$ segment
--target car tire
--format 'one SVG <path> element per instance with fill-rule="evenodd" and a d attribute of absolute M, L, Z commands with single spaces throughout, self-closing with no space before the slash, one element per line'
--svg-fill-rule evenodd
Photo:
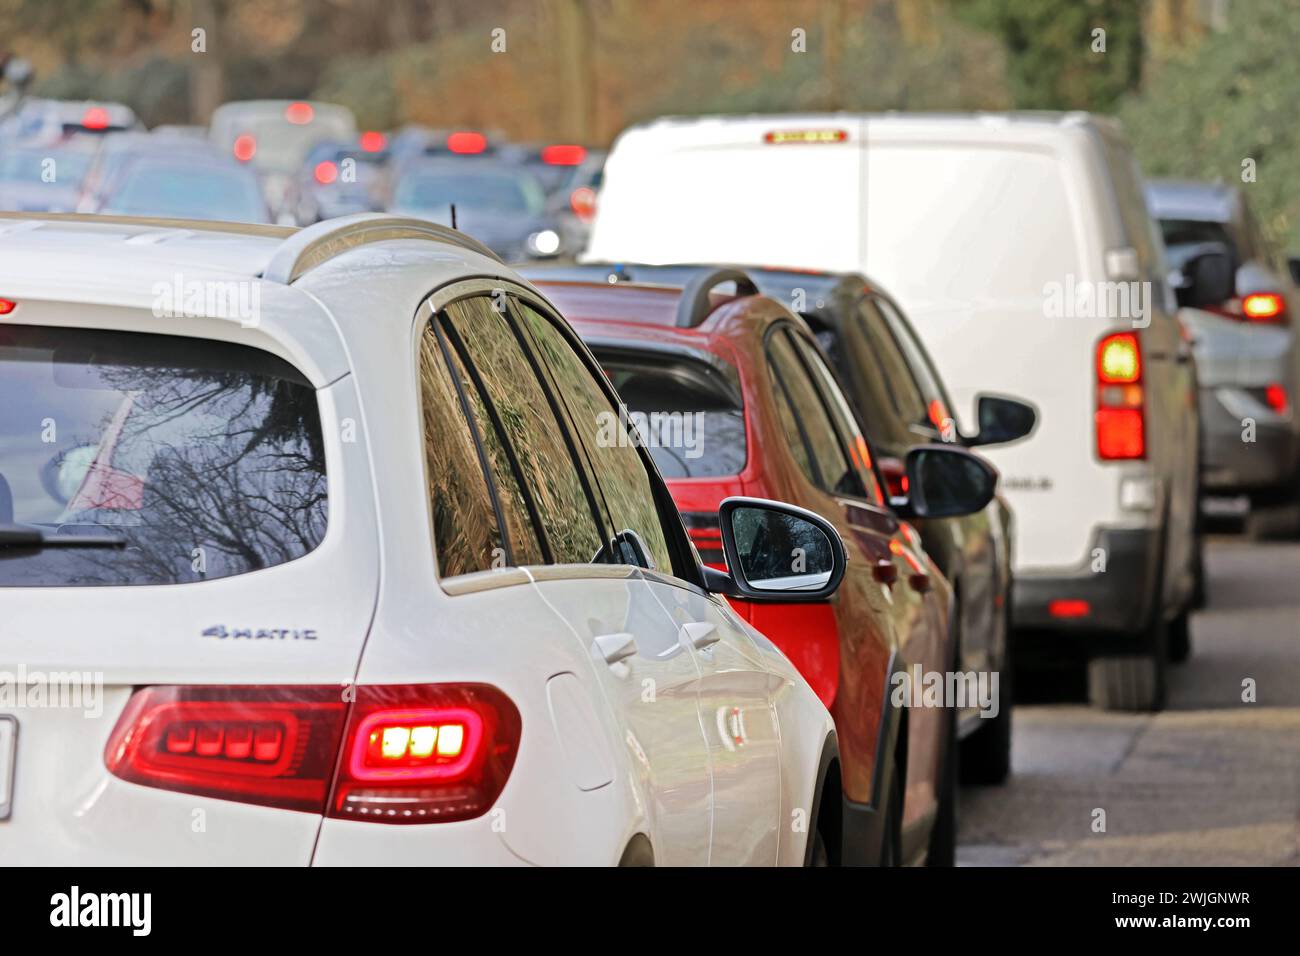
<path fill-rule="evenodd" d="M 1168 627 L 1161 618 L 1147 635 L 1147 653 L 1093 658 L 1088 665 L 1088 689 L 1090 702 L 1097 708 L 1113 711 L 1148 712 L 1160 711 L 1164 708 L 1167 694 Z"/>
<path fill-rule="evenodd" d="M 822 868 L 831 866 L 825 840 L 819 828 L 813 830 L 813 847 L 807 865 L 814 868 Z"/>
<path fill-rule="evenodd" d="M 1011 773 L 1012 723 L 1014 691 L 1010 628 L 1004 623 L 1004 652 L 999 674 L 998 693 L 998 714 L 990 718 L 980 718 L 978 728 L 960 744 L 960 758 L 959 763 L 960 779 L 963 784 L 994 786 L 1004 784 Z"/>
<path fill-rule="evenodd" d="M 931 830 L 926 862 L 927 867 L 954 867 L 957 836 L 958 765 L 959 751 L 957 738 L 956 708 L 948 708 L 947 733 L 948 738 L 944 751 L 944 761 L 940 771 L 937 812 Z"/>

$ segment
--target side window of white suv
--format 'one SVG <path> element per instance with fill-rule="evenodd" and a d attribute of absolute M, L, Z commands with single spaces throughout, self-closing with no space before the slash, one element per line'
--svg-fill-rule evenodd
<path fill-rule="evenodd" d="M 577 464 L 570 433 L 560 425 L 510 318 L 498 312 L 489 296 L 476 296 L 451 303 L 430 323 L 421 346 L 421 387 L 424 407 L 426 455 L 440 577 L 445 577 L 509 565 L 591 562 L 600 552 L 604 538 L 593 505 L 593 494 Z"/>

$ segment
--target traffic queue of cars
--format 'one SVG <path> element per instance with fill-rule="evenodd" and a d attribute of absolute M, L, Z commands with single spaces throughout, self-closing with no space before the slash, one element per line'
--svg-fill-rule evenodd
<path fill-rule="evenodd" d="M 102 137 L 85 175 L 87 205 L 126 216 L 0 214 L 0 405 L 16 411 L 0 421 L 0 582 L 7 610 L 0 669 L 103 675 L 98 711 L 22 710 L 0 761 L 13 760 L 0 851 L 17 860 L 174 863 L 952 864 L 959 780 L 999 784 L 1011 770 L 1011 658 L 1029 635 L 1082 648 L 1096 704 L 1139 711 L 1162 707 L 1168 664 L 1189 652 L 1187 617 L 1200 588 L 1198 408 L 1230 386 L 1194 375 L 1195 342 L 1176 305 L 1235 313 L 1242 329 L 1285 332 L 1289 285 L 1253 280 L 1245 247 L 1199 234 L 1174 278 L 1120 130 L 1089 115 L 725 117 L 658 121 L 624 132 L 607 157 L 511 144 L 484 133 L 415 129 L 371 136 L 329 105 L 272 101 L 222 106 L 204 143 L 182 131 Z M 321 219 L 303 228 L 205 221 L 245 206 L 233 185 L 182 188 L 172 175 L 232 168 L 255 177 L 267 218 Z M 584 230 L 550 219 L 565 191 L 595 222 L 583 263 L 510 269 L 502 260 L 551 259 Z M 159 280 L 238 294 L 194 297 L 160 310 Z M 134 167 L 159 198 L 110 186 Z M 194 807 L 220 824 L 221 839 L 195 838 Z M 1272 294 L 1283 319 L 1246 320 Z"/>

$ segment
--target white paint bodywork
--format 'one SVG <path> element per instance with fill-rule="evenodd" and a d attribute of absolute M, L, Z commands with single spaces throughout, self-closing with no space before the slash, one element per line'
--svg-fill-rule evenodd
<path fill-rule="evenodd" d="M 417 310 L 434 291 L 467 279 L 521 282 L 499 262 L 449 243 L 414 239 L 359 244 L 284 286 L 258 278 L 283 238 L 88 221 L 0 222 L 0 293 L 20 304 L 4 321 L 163 333 L 240 343 L 275 353 L 299 368 L 319 391 L 329 486 L 328 531 L 319 548 L 297 560 L 258 572 L 191 584 L 149 587 L 0 589 L 0 669 L 99 671 L 106 684 L 99 712 L 20 708 L 12 817 L 0 823 L 0 860 L 41 864 L 614 864 L 637 833 L 650 840 L 657 862 L 801 864 L 823 748 L 834 743 L 831 717 L 785 657 L 733 613 L 724 600 L 682 582 L 624 567 L 513 569 L 459 578 L 453 594 L 438 584 L 427 501 L 416 376 Z M 373 684 L 455 682 L 493 683 L 519 707 L 523 731 L 517 761 L 497 805 L 483 817 L 456 823 L 392 826 L 254 806 L 143 787 L 108 774 L 103 746 L 134 687 L 143 684 Z M 155 286 L 179 272 L 187 279 L 231 279 L 258 284 L 262 313 L 253 327 L 218 318 L 158 318 L 152 312 Z M 200 637 L 204 627 L 234 619 L 316 629 L 315 642 L 222 642 Z M 613 667 L 593 653 L 588 627 L 598 618 L 634 635 L 639 655 Z M 648 654 L 677 642 L 684 617 L 713 624 L 722 638 L 704 651 L 681 642 L 669 661 Z M 653 678 L 658 692 L 651 701 L 619 669 Z M 346 420 L 355 424 L 355 441 L 341 440 Z"/>

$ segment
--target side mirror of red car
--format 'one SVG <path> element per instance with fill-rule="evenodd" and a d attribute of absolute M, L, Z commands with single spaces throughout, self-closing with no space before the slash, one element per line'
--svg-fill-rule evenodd
<path fill-rule="evenodd" d="M 723 548 L 730 574 L 704 567 L 706 581 L 711 591 L 747 600 L 790 603 L 820 601 L 828 598 L 837 590 L 844 575 L 847 557 L 842 540 L 832 524 L 813 512 L 785 503 L 749 497 L 728 497 L 719 506 L 719 519 Z"/>

